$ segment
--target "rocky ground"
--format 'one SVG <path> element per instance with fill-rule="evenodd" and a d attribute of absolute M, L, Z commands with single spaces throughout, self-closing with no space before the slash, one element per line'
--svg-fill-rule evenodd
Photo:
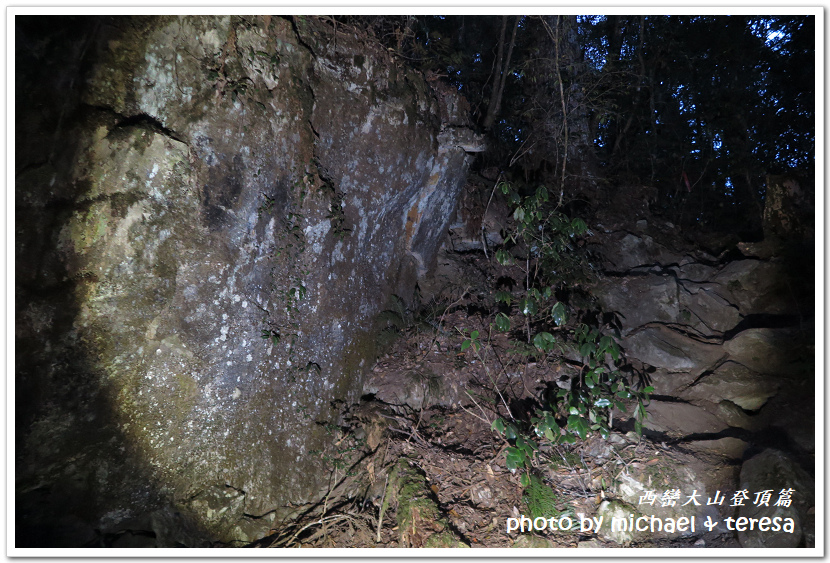
<path fill-rule="evenodd" d="M 274 524 L 272 533 L 249 547 L 497 547 L 616 548 L 647 547 L 695 548 L 764 546 L 813 547 L 814 511 L 812 507 L 812 479 L 789 457 L 765 445 L 753 446 L 750 432 L 736 437 L 727 432 L 692 432 L 691 438 L 668 431 L 691 405 L 661 397 L 643 436 L 636 434 L 629 412 L 614 412 L 612 433 L 606 441 L 596 435 L 574 444 L 541 445 L 531 471 L 547 489 L 547 515 L 572 517 L 575 526 L 567 531 L 507 532 L 508 519 L 532 514 L 527 491 L 520 482 L 521 472 L 507 468 L 504 452 L 510 444 L 491 427 L 495 418 L 513 419 L 525 429 L 545 393 L 577 375 L 580 363 L 566 353 L 540 355 L 521 343 L 522 317 L 512 316 L 513 332 L 508 335 L 492 328 L 495 286 L 517 276 L 515 271 L 500 266 L 468 239 L 463 253 L 446 248 L 440 253 L 435 275 L 420 288 L 423 301 L 417 314 L 400 302 L 381 315 L 388 352 L 379 358 L 365 382 L 362 403 L 345 408 L 342 418 L 330 428 L 337 439 L 333 450 L 315 453 L 332 470 L 329 496 L 314 506 L 296 506 L 288 517 Z M 795 533 L 782 536 L 738 534 L 724 526 L 724 518 L 750 514 L 729 501 L 739 487 L 774 487 L 790 483 L 803 494 L 788 513 L 797 520 Z M 612 516 L 656 516 L 664 520 L 696 516 L 696 532 L 623 533 L 609 528 Z M 659 497 L 673 489 L 683 496 L 676 502 L 643 504 L 642 499 L 651 490 Z M 601 518 L 606 522 L 598 531 L 580 531 L 580 518 Z M 480 332 L 481 350 L 461 347 L 472 331 Z M 728 501 L 714 507 L 707 502 L 719 492 Z M 760 450 L 766 457 L 757 464 L 744 463 Z M 696 492 L 700 497 L 700 507 L 683 501 Z M 708 530 L 702 523 L 710 518 L 720 523 Z M 567 341 L 567 327 L 562 327 L 556 337 Z"/>
<path fill-rule="evenodd" d="M 486 392 L 487 383 L 469 375 L 477 369 L 471 354 L 454 353 L 456 336 L 414 332 L 402 340 L 375 367 L 373 381 L 391 386 L 389 379 L 405 383 L 407 372 L 421 387 L 429 405 L 429 377 L 413 378 L 412 373 L 441 373 L 442 384 L 467 389 L 476 400 L 460 401 L 453 406 L 431 405 L 421 409 L 403 408 L 372 398 L 351 411 L 345 419 L 352 429 L 342 436 L 337 450 L 323 455 L 323 462 L 333 465 L 332 494 L 321 506 L 297 508 L 308 512 L 287 528 L 256 543 L 251 547 L 421 547 L 435 530 L 423 531 L 421 541 L 402 542 L 397 502 L 388 503 L 381 519 L 391 469 L 402 459 L 425 478 L 424 496 L 434 502 L 450 531 L 467 547 L 609 547 L 740 547 L 732 534 L 717 530 L 690 536 L 644 538 L 624 540 L 605 534 L 566 532 L 506 533 L 507 520 L 529 513 L 517 472 L 507 470 L 503 453 L 507 443 L 490 428 L 498 400 L 496 394 Z M 672 476 L 679 464 L 693 464 L 698 472 L 707 469 L 678 447 L 653 442 L 634 433 L 614 432 L 607 441 L 596 436 L 583 443 L 545 448 L 536 469 L 555 494 L 555 509 L 562 514 L 594 516 L 604 502 L 615 500 L 617 487 L 627 478 L 645 479 L 656 487 L 673 485 Z M 430 361 L 423 360 L 425 345 L 448 352 L 432 352 Z M 444 319 L 457 322 L 472 318 L 455 312 Z M 400 385 L 401 393 L 414 393 L 410 388 Z M 526 378 L 524 386 L 539 382 Z M 548 366 L 553 374 L 557 366 Z"/>
<path fill-rule="evenodd" d="M 495 274 L 482 256 L 472 255 L 444 264 L 445 279 L 465 279 L 466 287 L 444 285 L 443 305 L 417 317 L 404 310 L 390 312 L 389 332 L 397 337 L 386 354 L 378 360 L 364 386 L 366 393 L 361 404 L 349 408 L 334 429 L 338 438 L 334 450 L 317 454 L 332 468 L 332 491 L 321 504 L 296 508 L 289 521 L 275 524 L 274 534 L 254 543 L 251 547 L 428 547 L 430 535 L 448 531 L 463 547 L 739 547 L 732 533 L 718 528 L 706 533 L 624 537 L 609 533 L 580 533 L 578 524 L 573 531 L 521 533 L 506 531 L 507 520 L 529 513 L 519 473 L 506 468 L 504 452 L 509 443 L 491 429 L 492 421 L 509 413 L 526 424 L 544 387 L 573 374 L 574 367 L 564 358 L 532 358 L 488 325 L 488 317 L 482 314 L 491 300 L 485 282 Z M 737 478 L 735 467 L 727 463 L 703 463 L 679 446 L 652 441 L 631 431 L 633 424 L 624 413 L 616 413 L 615 430 L 607 441 L 595 436 L 582 443 L 542 447 L 534 471 L 553 492 L 554 514 L 591 517 L 622 496 L 621 486 L 631 481 L 656 489 L 715 482 L 727 484 Z M 430 520 L 440 524 L 404 533 L 400 502 L 390 484 L 390 476 L 400 459 L 424 479 L 422 497 L 431 501 L 437 511 Z M 480 331 L 484 345 L 480 351 L 460 349 L 466 333 Z"/>

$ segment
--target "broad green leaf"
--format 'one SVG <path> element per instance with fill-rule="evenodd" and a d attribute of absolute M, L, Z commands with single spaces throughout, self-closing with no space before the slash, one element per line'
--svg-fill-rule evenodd
<path fill-rule="evenodd" d="M 595 349 L 594 345 L 590 343 L 584 343 L 580 348 L 580 355 L 586 358 L 590 358 Z"/>
<path fill-rule="evenodd" d="M 539 349 L 545 351 L 549 351 L 553 346 L 555 342 L 555 338 L 550 333 L 546 332 L 542 332 L 535 335 L 533 341 L 534 345 Z"/>
<path fill-rule="evenodd" d="M 498 263 L 503 266 L 509 266 L 512 262 L 512 257 L 505 249 L 500 249 L 495 252 L 495 257 Z"/>
<path fill-rule="evenodd" d="M 517 454 L 510 450 L 514 449 L 509 447 L 506 451 L 506 467 L 510 470 L 516 469 L 523 465 L 523 458 Z"/>
<path fill-rule="evenodd" d="M 585 423 L 585 420 L 581 417 L 573 415 L 568 417 L 568 428 L 578 434 L 580 439 L 584 440 L 588 434 L 588 427 Z"/>
<path fill-rule="evenodd" d="M 538 307 L 536 303 L 533 299 L 525 298 L 520 301 L 520 309 L 524 315 L 530 316 L 535 315 L 538 311 Z"/>
<path fill-rule="evenodd" d="M 531 480 L 530 482 L 530 477 L 525 473 L 523 473 L 520 478 L 520 483 L 524 488 L 529 487 Z"/>
<path fill-rule="evenodd" d="M 494 420 L 491 426 L 491 429 L 495 430 L 503 435 L 505 431 L 505 427 L 504 420 L 501 418 L 496 418 L 498 419 Z"/>
<path fill-rule="evenodd" d="M 524 208 L 520 206 L 516 208 L 513 214 L 513 218 L 517 221 L 519 222 L 523 222 L 526 214 Z"/>
<path fill-rule="evenodd" d="M 609 336 L 606 335 L 601 338 L 598 346 L 600 353 L 604 353 L 609 350 L 613 343 L 613 339 Z"/>
<path fill-rule="evenodd" d="M 615 363 L 619 360 L 620 352 L 619 346 L 618 346 L 616 342 L 613 342 L 610 348 L 610 352 Z"/>
<path fill-rule="evenodd" d="M 571 221 L 571 229 L 576 235 L 580 235 L 584 234 L 587 229 L 587 225 L 584 220 L 580 218 L 576 218 Z"/>
<path fill-rule="evenodd" d="M 579 435 L 582 440 L 586 439 L 588 431 L 588 428 L 584 420 L 580 417 L 575 425 L 575 429 Z"/>
<path fill-rule="evenodd" d="M 551 315 L 554 322 L 556 326 L 560 326 L 564 325 L 567 321 L 567 317 L 565 308 L 564 303 L 558 302 L 551 308 Z"/>
<path fill-rule="evenodd" d="M 510 321 L 508 317 L 503 313 L 498 313 L 495 318 L 495 324 L 498 330 L 505 332 L 509 331 L 511 327 Z"/>
<path fill-rule="evenodd" d="M 545 420 L 547 427 L 558 430 L 558 425 L 554 417 L 550 414 L 546 414 L 545 416 Z"/>

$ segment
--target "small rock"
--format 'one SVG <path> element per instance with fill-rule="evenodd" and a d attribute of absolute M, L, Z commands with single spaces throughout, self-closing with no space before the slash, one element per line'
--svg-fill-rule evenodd
<path fill-rule="evenodd" d="M 521 535 L 514 543 L 512 547 L 515 548 L 550 548 L 555 547 L 554 543 L 547 539 L 531 535 Z"/>
<path fill-rule="evenodd" d="M 601 518 L 609 525 L 603 524 L 598 533 L 605 539 L 620 544 L 628 543 L 636 538 L 634 537 L 642 534 L 632 531 L 613 530 L 610 524 L 615 517 L 623 520 L 627 520 L 630 514 L 634 514 L 639 517 L 639 513 L 631 506 L 618 500 L 606 501 L 602 502 L 597 513 L 597 518 Z"/>
<path fill-rule="evenodd" d="M 473 504 L 479 507 L 486 508 L 493 508 L 493 494 L 491 488 L 485 484 L 481 483 L 473 486 L 470 490 L 470 497 Z"/>

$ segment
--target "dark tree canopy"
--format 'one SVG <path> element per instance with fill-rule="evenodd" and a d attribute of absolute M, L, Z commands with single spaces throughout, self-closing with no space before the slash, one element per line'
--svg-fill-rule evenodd
<path fill-rule="evenodd" d="M 476 124 L 490 136 L 491 149 L 479 166 L 495 166 L 516 179 L 532 184 L 545 183 L 558 193 L 561 185 L 567 197 L 592 187 L 644 184 L 658 188 L 654 210 L 681 224 L 704 224 L 746 233 L 758 232 L 767 174 L 793 174 L 809 180 L 814 173 L 815 103 L 815 16 L 732 16 L 590 15 L 582 16 L 348 16 L 339 20 L 366 29 L 406 61 L 455 85 L 470 103 Z"/>

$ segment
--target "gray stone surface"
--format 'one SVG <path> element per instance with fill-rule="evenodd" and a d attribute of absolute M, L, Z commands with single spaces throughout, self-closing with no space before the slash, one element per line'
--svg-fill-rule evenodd
<path fill-rule="evenodd" d="M 682 397 L 687 400 L 700 399 L 713 400 L 713 398 L 730 401 L 747 411 L 755 411 L 762 407 L 778 390 L 779 384 L 776 380 L 762 375 L 738 363 L 728 360 L 712 372 L 697 381 L 682 393 Z"/>
<path fill-rule="evenodd" d="M 622 344 L 627 353 L 643 362 L 652 366 L 678 372 L 683 371 L 698 375 L 715 365 L 725 354 L 721 346 L 698 341 L 666 326 L 658 325 L 643 328 L 631 334 L 627 338 L 623 339 Z"/>
<path fill-rule="evenodd" d="M 683 403 L 651 400 L 647 408 L 648 416 L 643 423 L 646 428 L 659 432 L 664 432 L 672 436 L 680 436 L 694 434 L 716 433 L 725 429 L 730 426 L 719 417 L 699 406 Z"/>
<path fill-rule="evenodd" d="M 778 375 L 794 373 L 799 369 L 796 362 L 798 358 L 793 355 L 796 350 L 792 331 L 787 329 L 776 329 L 761 328 L 742 331 L 724 344 L 723 348 L 728 353 L 731 360 L 744 366 L 749 369 L 761 374 Z"/>
<path fill-rule="evenodd" d="M 765 531 L 758 528 L 738 532 L 738 538 L 743 548 L 791 548 L 799 546 L 805 531 L 812 534 L 813 530 L 805 530 L 809 510 L 814 507 L 814 481 L 793 459 L 778 450 L 767 449 L 743 463 L 740 476 L 740 489 L 748 491 L 750 498 L 739 508 L 737 516 L 745 518 L 780 518 L 782 528 L 788 519 L 792 519 L 793 527 L 791 532 L 783 529 L 776 531 L 771 528 Z M 772 495 L 766 505 L 761 502 L 756 503 L 756 493 L 767 491 Z M 783 490 L 791 491 L 791 503 L 787 506 L 779 501 Z"/>
<path fill-rule="evenodd" d="M 707 336 L 719 335 L 734 328 L 743 318 L 737 307 L 718 294 L 713 284 L 679 281 L 678 299 L 680 311 L 679 322 L 691 327 L 700 333 Z"/>
<path fill-rule="evenodd" d="M 420 75 L 392 59 L 385 50 L 341 31 L 333 42 L 330 28 L 314 18 L 171 17 L 120 18 L 92 35 L 87 76 L 70 78 L 84 85 L 79 100 L 57 123 L 60 154 L 50 161 L 33 143 L 21 144 L 17 184 L 18 336 L 17 377 L 23 415 L 17 463 L 18 490 L 62 489 L 63 501 L 53 496 L 54 510 L 83 505 L 84 519 L 94 522 L 107 512 L 110 531 L 130 515 L 169 504 L 201 534 L 228 541 L 251 536 L 243 514 L 262 515 L 285 503 L 310 500 L 326 482 L 328 468 L 309 452 L 324 447 L 328 439 L 319 424 L 333 416 L 332 401 L 357 399 L 367 360 L 373 357 L 372 320 L 392 293 L 406 297 L 433 261 L 467 171 L 468 151 L 481 149 L 449 95 L 438 96 Z M 55 122 L 18 133 L 53 140 Z M 245 491 L 233 498 L 215 497 L 215 490 Z"/>
<path fill-rule="evenodd" d="M 757 314 L 792 314 L 797 307 L 792 290 L 792 285 L 788 284 L 787 273 L 779 262 L 747 259 L 730 262 L 711 280 L 717 287 L 716 292 L 729 302 L 736 304 L 742 315 Z"/>
<path fill-rule="evenodd" d="M 668 275 L 643 275 L 641 276 L 627 276 L 620 278 L 607 278 L 597 285 L 596 293 L 604 310 L 618 312 L 622 317 L 621 321 L 623 328 L 626 332 L 650 322 L 662 322 L 666 323 L 679 322 L 678 286 L 674 278 Z"/>
<path fill-rule="evenodd" d="M 637 267 L 678 263 L 682 256 L 673 252 L 669 249 L 656 241 L 649 235 L 640 236 L 630 233 L 620 231 L 607 236 L 603 242 L 603 255 L 604 261 L 603 265 L 606 271 L 618 273 L 625 272 Z"/>

